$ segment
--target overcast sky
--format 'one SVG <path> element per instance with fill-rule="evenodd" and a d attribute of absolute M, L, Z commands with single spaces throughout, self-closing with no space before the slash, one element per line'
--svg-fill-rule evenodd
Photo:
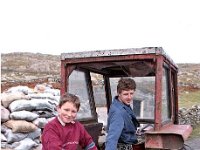
<path fill-rule="evenodd" d="M 17 52 L 30 52 L 48 54 L 54 54 L 59 55 L 63 52 L 98 50 L 125 48 L 158 47 L 162 47 L 171 58 L 177 63 L 200 63 L 200 56 L 198 53 L 200 50 L 200 12 L 198 0 L 123 0 L 102 0 L 98 1 L 92 0 L 75 0 L 71 1 L 63 0 L 1 0 L 0 5 L 0 49 L 2 53 Z"/>

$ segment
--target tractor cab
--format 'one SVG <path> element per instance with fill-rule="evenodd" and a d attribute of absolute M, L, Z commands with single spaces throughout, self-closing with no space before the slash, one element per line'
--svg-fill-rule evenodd
<path fill-rule="evenodd" d="M 128 77 L 133 78 L 136 82 L 137 87 L 135 93 L 133 102 L 131 105 L 136 116 L 141 125 L 138 136 L 142 144 L 138 144 L 138 149 L 181 149 L 184 145 L 184 141 L 188 138 L 192 131 L 192 127 L 189 125 L 179 125 L 178 116 L 178 94 L 177 79 L 178 67 L 164 51 L 162 47 L 146 47 L 144 48 L 116 49 L 112 50 L 89 51 L 70 53 L 61 53 L 61 94 L 67 92 L 78 95 L 81 101 L 81 107 L 79 111 L 77 119 L 82 122 L 87 130 L 93 138 L 97 146 L 101 146 L 101 142 L 105 142 L 105 137 L 102 141 L 102 129 L 106 131 L 107 121 L 107 116 L 112 100 L 117 93 L 117 84 L 119 79 Z"/>

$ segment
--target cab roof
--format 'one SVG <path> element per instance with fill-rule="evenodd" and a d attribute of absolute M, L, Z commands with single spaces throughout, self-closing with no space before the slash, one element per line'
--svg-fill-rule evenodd
<path fill-rule="evenodd" d="M 101 73 L 109 74 L 112 76 L 149 76 L 155 75 L 155 64 L 154 59 L 156 59 L 158 55 L 159 56 L 163 56 L 166 60 L 166 62 L 173 66 L 177 69 L 178 67 L 173 61 L 165 52 L 162 47 L 146 47 L 142 48 L 136 48 L 122 49 L 106 50 L 86 51 L 80 52 L 66 53 L 62 53 L 61 55 L 61 59 L 64 63 L 71 64 L 75 63 L 77 68 L 84 68 L 98 72 L 103 72 Z"/>
<path fill-rule="evenodd" d="M 136 54 L 150 54 L 163 55 L 165 57 L 172 63 L 176 66 L 172 59 L 168 56 L 162 47 L 144 47 L 142 48 L 135 48 L 121 49 L 103 50 L 85 51 L 79 52 L 61 53 L 61 60 L 64 60 L 70 58 L 81 58 L 96 57 L 113 56 L 131 55 Z"/>

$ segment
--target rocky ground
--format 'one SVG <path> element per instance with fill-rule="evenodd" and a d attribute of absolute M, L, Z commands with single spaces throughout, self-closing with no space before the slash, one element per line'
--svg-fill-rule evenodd
<path fill-rule="evenodd" d="M 51 82 L 55 88 L 60 88 L 60 83 L 59 85 L 60 77 L 60 57 L 56 55 L 49 55 L 37 53 L 36 54 L 32 53 L 11 53 L 7 54 L 2 54 L 1 57 L 1 92 L 9 88 L 14 86 L 21 85 L 27 86 L 31 88 L 35 87 L 36 84 L 41 83 Z"/>
<path fill-rule="evenodd" d="M 1 54 L 1 91 L 2 91 L 9 88 L 10 87 L 18 85 L 29 85 L 29 87 L 34 87 L 36 83 L 50 82 L 59 83 L 60 81 L 60 56 L 58 55 L 51 55 L 36 53 L 20 53 L 17 52 L 13 53 Z M 177 64 L 179 68 L 178 79 L 178 81 L 180 92 L 187 90 L 192 91 L 190 90 L 200 89 L 200 80 L 199 82 L 200 74 L 200 64 Z M 59 84 L 55 84 L 56 88 L 59 88 Z"/>
<path fill-rule="evenodd" d="M 199 150 L 200 148 L 200 137 L 196 138 L 190 139 L 185 142 L 186 146 L 185 144 L 186 150 Z"/>

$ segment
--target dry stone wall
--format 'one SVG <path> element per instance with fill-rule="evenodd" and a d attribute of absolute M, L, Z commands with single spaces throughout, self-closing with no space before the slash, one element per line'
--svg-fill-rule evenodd
<path fill-rule="evenodd" d="M 193 105 L 195 106 L 191 106 L 193 107 L 188 109 L 184 108 L 180 108 L 179 111 L 179 124 L 189 124 L 193 126 L 194 128 L 198 125 L 200 125 L 200 105 Z"/>

